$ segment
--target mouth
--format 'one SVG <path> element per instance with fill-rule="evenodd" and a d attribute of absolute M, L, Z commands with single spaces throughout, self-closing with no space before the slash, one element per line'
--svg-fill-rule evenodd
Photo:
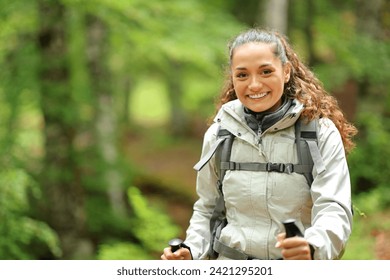
<path fill-rule="evenodd" d="M 264 97 L 268 95 L 270 93 L 268 92 L 264 92 L 262 93 L 258 93 L 249 95 L 247 96 L 251 99 L 259 99 Z"/>

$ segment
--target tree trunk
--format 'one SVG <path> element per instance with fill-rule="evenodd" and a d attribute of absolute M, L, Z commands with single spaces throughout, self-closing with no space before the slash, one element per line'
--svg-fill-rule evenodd
<path fill-rule="evenodd" d="M 91 16 L 88 21 L 89 22 L 88 31 L 88 49 L 89 67 L 92 83 L 92 88 L 97 97 L 96 126 L 96 136 L 97 146 L 101 154 L 103 167 L 103 178 L 105 182 L 107 194 L 110 204 L 115 214 L 123 217 L 126 213 L 126 204 L 124 199 L 123 176 L 118 170 L 117 164 L 118 162 L 117 135 L 118 131 L 117 117 L 115 111 L 112 93 L 110 72 L 107 65 L 108 57 L 108 43 L 109 39 L 107 27 L 102 21 L 95 17 Z"/>
<path fill-rule="evenodd" d="M 67 64 L 67 41 L 65 30 L 66 23 L 65 18 L 66 8 L 57 1 L 40 1 L 39 9 L 41 22 L 38 37 L 39 50 L 41 58 L 39 77 L 41 84 L 41 106 L 45 124 L 44 130 L 45 144 L 45 159 L 40 180 L 46 197 L 46 208 L 45 215 L 50 226 L 58 233 L 62 246 L 64 259 L 69 259 L 74 257 L 85 242 L 81 239 L 85 230 L 85 218 L 83 192 L 80 181 L 80 176 L 72 144 L 73 144 L 77 130 L 78 121 L 75 113 L 77 109 L 72 101 L 69 84 L 69 68 Z"/>
<path fill-rule="evenodd" d="M 264 2 L 264 6 L 259 5 L 265 12 L 261 13 L 265 19 L 265 24 L 267 27 L 277 31 L 283 34 L 287 34 L 288 20 L 288 0 L 268 0 Z"/>
<path fill-rule="evenodd" d="M 315 16 L 316 12 L 315 6 L 313 0 L 307 0 L 306 7 L 306 20 L 304 30 L 306 37 L 308 51 L 307 52 L 307 64 L 312 67 L 313 66 L 319 62 L 316 55 L 315 51 L 314 42 L 315 44 L 315 39 L 313 35 L 313 31 L 312 29 L 314 25 L 314 21 L 313 20 Z"/>
<path fill-rule="evenodd" d="M 170 119 L 170 129 L 172 134 L 177 136 L 184 135 L 189 131 L 189 125 L 187 116 L 182 104 L 183 89 L 182 68 L 183 67 L 180 63 L 170 60 L 170 67 L 169 71 L 166 71 L 166 78 L 168 90 L 168 94 L 170 105 L 170 112 L 171 110 Z"/>

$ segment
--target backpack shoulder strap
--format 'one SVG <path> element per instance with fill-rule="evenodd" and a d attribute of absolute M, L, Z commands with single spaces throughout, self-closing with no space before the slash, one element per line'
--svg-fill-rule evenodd
<path fill-rule="evenodd" d="M 222 162 L 229 162 L 230 160 L 231 152 L 234 139 L 235 136 L 232 133 L 225 129 L 219 129 L 217 137 L 223 140 L 224 138 L 223 143 L 217 151 L 216 150 L 215 157 L 215 165 L 217 169 L 218 181 L 218 186 L 220 190 L 221 190 L 223 179 L 227 170 L 224 168 L 222 168 Z"/>
<path fill-rule="evenodd" d="M 313 178 L 311 170 L 315 167 L 318 174 L 319 174 L 326 170 L 325 165 L 321 156 L 318 146 L 318 137 L 317 133 L 318 123 L 318 119 L 313 120 L 308 122 L 305 120 L 299 119 L 295 124 L 296 145 L 297 149 L 299 164 L 303 166 L 309 166 L 312 168 L 305 168 L 307 171 L 303 173 L 309 185 L 311 185 Z"/>
<path fill-rule="evenodd" d="M 217 135 L 217 139 L 215 143 L 212 146 L 206 155 L 202 157 L 198 163 L 193 167 L 196 171 L 200 171 L 209 161 L 216 152 L 218 149 L 225 141 L 228 137 L 220 137 L 220 133 L 228 130 L 223 130 L 219 128 L 218 131 Z"/>
<path fill-rule="evenodd" d="M 215 250 L 215 245 L 220 235 L 222 228 L 226 226 L 227 223 L 226 218 L 226 211 L 224 198 L 222 186 L 224 176 L 226 172 L 226 169 L 222 169 L 221 164 L 222 161 L 229 161 L 231 153 L 232 146 L 234 139 L 234 135 L 227 130 L 223 129 L 219 129 L 218 132 L 217 137 L 222 140 L 221 144 L 216 148 L 215 155 L 215 164 L 218 177 L 217 184 L 219 195 L 214 209 L 212 215 L 210 219 L 210 245 L 208 255 L 211 259 L 215 259 L 218 257 L 218 253 Z"/>

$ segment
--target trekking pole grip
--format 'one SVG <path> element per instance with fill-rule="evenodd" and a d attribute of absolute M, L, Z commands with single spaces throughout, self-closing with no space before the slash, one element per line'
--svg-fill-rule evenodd
<path fill-rule="evenodd" d="M 171 240 L 170 239 L 169 243 L 168 243 L 171 248 L 172 253 L 173 253 L 179 249 L 180 249 L 183 242 L 184 241 L 178 238 L 176 238 Z"/>
<path fill-rule="evenodd" d="M 286 234 L 286 238 L 288 238 L 296 236 L 303 237 L 303 235 L 297 226 L 294 219 L 289 219 L 283 222 L 285 228 Z"/>

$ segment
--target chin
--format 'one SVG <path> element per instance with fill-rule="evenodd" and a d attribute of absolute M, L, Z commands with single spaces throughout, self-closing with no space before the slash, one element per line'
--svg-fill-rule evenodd
<path fill-rule="evenodd" d="M 247 106 L 247 108 L 254 112 L 259 113 L 264 112 L 270 109 L 268 107 L 260 106 Z"/>

